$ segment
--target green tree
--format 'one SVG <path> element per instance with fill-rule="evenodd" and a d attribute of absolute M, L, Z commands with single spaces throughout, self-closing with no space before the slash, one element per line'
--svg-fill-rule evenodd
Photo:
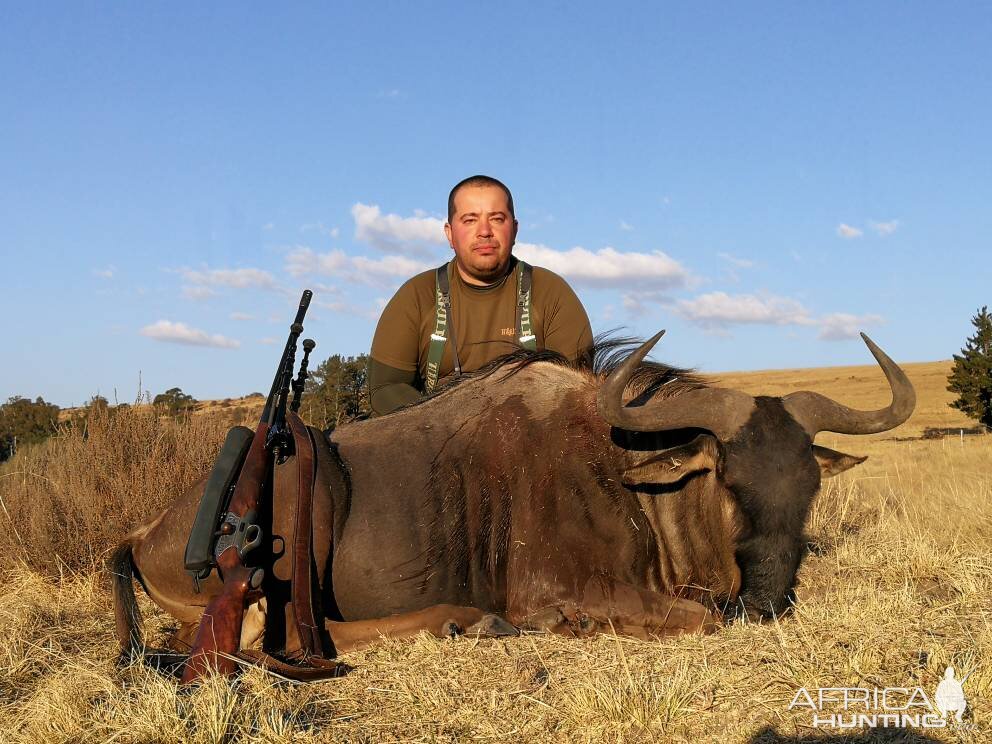
<path fill-rule="evenodd" d="M 193 396 L 185 393 L 178 387 L 174 387 L 160 394 L 156 395 L 153 401 L 153 405 L 157 408 L 164 410 L 168 415 L 176 417 L 192 412 L 197 402 Z"/>
<path fill-rule="evenodd" d="M 948 379 L 948 390 L 957 394 L 958 398 L 950 404 L 987 427 L 992 429 L 992 316 L 988 311 L 987 306 L 983 306 L 976 316 L 971 319 L 976 329 L 976 333 L 968 339 L 960 355 L 954 354 L 954 364 Z"/>
<path fill-rule="evenodd" d="M 354 357 L 332 355 L 310 372 L 300 414 L 312 425 L 323 429 L 334 428 L 339 424 L 360 416 L 369 414 L 371 410 L 368 393 L 367 375 L 368 357 L 364 354 Z"/>
<path fill-rule="evenodd" d="M 60 408 L 56 405 L 45 402 L 39 395 L 34 402 L 16 395 L 0 406 L 0 461 L 8 459 L 14 452 L 16 447 L 42 441 L 56 432 Z"/>

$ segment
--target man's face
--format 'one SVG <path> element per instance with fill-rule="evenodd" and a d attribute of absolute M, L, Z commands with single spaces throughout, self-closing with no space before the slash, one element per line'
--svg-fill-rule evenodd
<path fill-rule="evenodd" d="M 517 230 L 517 223 L 510 213 L 506 196 L 501 188 L 489 186 L 463 186 L 455 195 L 455 213 L 449 223 L 445 225 L 445 233 L 455 254 L 457 266 L 462 279 L 468 283 L 478 285 L 491 283 L 503 276 L 508 266 Z"/>

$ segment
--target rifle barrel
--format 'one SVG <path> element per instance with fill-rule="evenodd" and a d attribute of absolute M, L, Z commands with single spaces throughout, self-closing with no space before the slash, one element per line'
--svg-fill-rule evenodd
<path fill-rule="evenodd" d="M 312 290 L 304 289 L 296 317 L 290 329 L 290 334 L 280 360 L 279 366 L 271 387 L 270 392 L 262 412 L 259 423 L 271 424 L 274 412 L 275 402 L 282 387 L 282 379 L 286 373 L 287 359 L 291 352 L 295 353 L 296 342 L 303 330 L 303 321 L 313 295 Z M 292 370 L 290 369 L 289 374 L 292 378 Z"/>

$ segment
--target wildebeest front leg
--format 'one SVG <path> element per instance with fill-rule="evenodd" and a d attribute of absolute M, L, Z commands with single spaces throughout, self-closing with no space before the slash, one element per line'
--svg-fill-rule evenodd
<path fill-rule="evenodd" d="M 574 636 L 583 636 L 603 632 L 614 632 L 647 640 L 654 637 L 687 633 L 712 632 L 719 626 L 712 612 L 698 602 L 657 593 L 605 576 L 592 576 L 585 585 L 578 598 L 564 600 L 518 617 L 511 613 L 510 618 L 523 627 Z"/>
<path fill-rule="evenodd" d="M 443 604 L 419 610 L 375 619 L 344 622 L 325 620 L 325 627 L 333 640 L 335 648 L 340 652 L 344 652 L 362 649 L 383 638 L 397 639 L 411 637 L 425 630 L 437 637 L 449 637 L 463 634 L 472 636 L 493 637 L 517 635 L 517 629 L 501 617 L 476 608 Z"/>

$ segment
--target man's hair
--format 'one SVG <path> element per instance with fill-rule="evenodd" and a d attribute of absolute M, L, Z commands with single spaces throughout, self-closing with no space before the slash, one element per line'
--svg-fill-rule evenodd
<path fill-rule="evenodd" d="M 466 186 L 481 187 L 496 187 L 502 189 L 506 196 L 509 210 L 510 216 L 515 218 L 513 200 L 511 193 L 507 186 L 497 179 L 486 175 L 475 175 L 464 179 L 458 183 L 451 189 L 448 199 L 448 222 L 450 223 L 455 213 L 455 198 L 457 193 L 461 188 Z"/>

